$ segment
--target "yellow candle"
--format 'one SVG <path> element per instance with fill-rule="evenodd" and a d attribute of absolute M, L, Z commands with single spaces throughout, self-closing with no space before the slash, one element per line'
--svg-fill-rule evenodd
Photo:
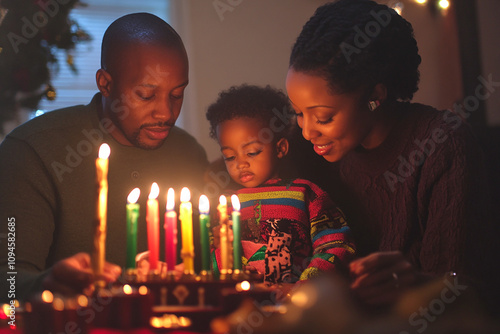
<path fill-rule="evenodd" d="M 231 254 L 230 239 L 229 222 L 227 218 L 227 200 L 225 196 L 221 195 L 219 199 L 219 204 L 217 208 L 219 213 L 220 235 L 220 244 L 221 262 L 221 266 L 220 271 L 221 275 L 227 275 L 231 266 Z"/>
<path fill-rule="evenodd" d="M 181 252 L 181 256 L 183 260 L 184 266 L 184 274 L 190 275 L 194 275 L 194 254 L 193 233 L 192 210 L 192 205 L 190 201 L 190 192 L 188 188 L 184 187 L 181 191 L 180 199 L 181 203 L 179 207 L 179 217 L 181 221 L 182 247 Z"/>
<path fill-rule="evenodd" d="M 147 203 L 147 213 L 146 217 L 148 238 L 149 258 L 150 270 L 154 271 L 158 269 L 159 251 L 159 205 L 157 199 L 159 193 L 159 189 L 158 185 L 155 181 L 152 185 L 150 194 L 149 195 Z"/>
<path fill-rule="evenodd" d="M 96 277 L 96 286 L 101 288 L 105 286 L 105 282 L 101 277 L 103 273 L 105 260 L 105 250 L 106 236 L 107 220 L 106 222 L 107 212 L 108 182 L 107 179 L 110 150 L 109 144 L 104 143 L 100 146 L 98 158 L 96 160 L 96 167 L 98 196 L 95 228 L 93 254 L 92 252 L 92 265 L 95 277 Z"/>
<path fill-rule="evenodd" d="M 217 207 L 217 209 L 219 213 L 219 224 L 223 223 L 227 218 L 227 200 L 225 196 L 223 195 L 222 194 L 219 198 L 219 204 Z"/>

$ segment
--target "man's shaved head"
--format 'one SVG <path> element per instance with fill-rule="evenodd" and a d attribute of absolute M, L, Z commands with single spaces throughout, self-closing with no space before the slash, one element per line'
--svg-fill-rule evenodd
<path fill-rule="evenodd" d="M 146 13 L 134 13 L 122 17 L 113 22 L 105 32 L 102 43 L 101 67 L 96 74 L 96 82 L 102 97 L 102 116 L 111 120 L 114 126 L 109 132 L 122 145 L 139 147 L 145 149 L 156 149 L 163 144 L 180 113 L 185 89 L 188 84 L 189 68 L 187 54 L 180 37 L 170 25 L 156 16 Z"/>
<path fill-rule="evenodd" d="M 150 13 L 134 13 L 120 17 L 111 24 L 106 31 L 103 37 L 101 49 L 101 68 L 113 73 L 112 65 L 118 58 L 126 56 L 122 53 L 130 44 L 146 44 L 163 46 L 180 50 L 185 51 L 184 46 L 180 37 L 177 33 L 170 25 L 160 18 Z"/>

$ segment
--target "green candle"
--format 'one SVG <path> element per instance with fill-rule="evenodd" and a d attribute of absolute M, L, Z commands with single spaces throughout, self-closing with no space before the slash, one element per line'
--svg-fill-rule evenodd
<path fill-rule="evenodd" d="M 137 225 L 139 214 L 139 204 L 136 203 L 140 195 L 140 188 L 136 188 L 132 190 L 127 199 L 128 204 L 126 205 L 127 215 L 126 237 L 127 243 L 126 269 L 131 269 L 135 268 L 135 259 L 137 252 Z"/>
<path fill-rule="evenodd" d="M 208 198 L 204 195 L 201 195 L 199 201 L 199 210 L 200 214 L 199 218 L 200 226 L 201 244 L 202 260 L 202 271 L 210 271 L 210 256 L 209 233 L 210 222 L 209 211 L 209 207 L 210 207 Z"/>
<path fill-rule="evenodd" d="M 242 251 L 241 240 L 240 217 L 240 204 L 239 199 L 237 195 L 231 195 L 231 201 L 233 209 L 232 214 L 233 241 L 233 258 L 234 264 L 233 266 L 234 270 L 242 270 Z"/>

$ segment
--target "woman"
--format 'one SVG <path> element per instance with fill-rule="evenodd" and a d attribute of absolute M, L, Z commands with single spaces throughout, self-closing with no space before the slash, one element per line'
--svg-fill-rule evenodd
<path fill-rule="evenodd" d="M 359 298 L 368 304 L 392 304 L 404 289 L 424 280 L 453 271 L 481 290 L 485 282 L 488 268 L 485 256 L 491 233 L 482 193 L 483 179 L 482 157 L 470 129 L 457 112 L 436 110 L 431 107 L 409 102 L 418 88 L 420 56 L 411 25 L 389 7 L 370 1 L 342 0 L 320 7 L 303 28 L 292 50 L 286 82 L 286 88 L 304 138 L 312 143 L 315 153 L 330 163 L 326 174 L 315 172 L 304 176 L 328 190 L 346 212 L 348 220 L 356 234 L 360 255 L 367 254 L 351 263 L 352 289 Z"/>

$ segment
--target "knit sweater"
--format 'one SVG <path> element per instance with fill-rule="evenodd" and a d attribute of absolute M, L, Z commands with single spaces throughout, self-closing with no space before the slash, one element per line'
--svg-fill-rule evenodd
<path fill-rule="evenodd" d="M 495 277 L 495 266 L 489 261 L 496 238 L 492 237 L 494 230 L 488 215 L 487 200 L 484 193 L 485 185 L 483 159 L 479 146 L 469 127 L 459 115 L 450 111 L 438 111 L 430 107 L 418 104 L 398 103 L 396 107 L 399 117 L 392 131 L 380 146 L 371 150 L 358 149 L 348 154 L 338 164 L 330 164 L 334 172 L 321 186 L 330 187 L 330 192 L 346 214 L 354 233 L 361 256 L 376 251 L 400 250 L 419 271 L 432 274 L 441 274 L 447 271 L 454 271 L 475 281 L 484 281 L 489 277 Z M 335 174 L 339 176 L 338 182 L 332 182 Z"/>
<path fill-rule="evenodd" d="M 347 265 L 355 253 L 355 248 L 350 235 L 350 231 L 343 214 L 335 205 L 327 194 L 316 185 L 307 180 L 297 179 L 290 181 L 278 179 L 273 179 L 255 188 L 241 188 L 237 193 L 241 203 L 241 234 L 244 258 L 246 263 L 252 266 L 265 275 L 265 281 L 270 283 L 283 282 L 294 282 L 298 280 L 305 280 L 324 272 L 339 270 Z"/>
<path fill-rule="evenodd" d="M 135 186 L 141 189 L 137 252 L 147 250 L 147 240 L 145 218 L 147 197 L 153 181 L 159 184 L 161 193 L 159 199 L 165 199 L 168 187 L 173 187 L 179 194 L 181 187 L 188 186 L 194 195 L 202 192 L 202 176 L 207 164 L 205 152 L 195 139 L 180 128 L 173 127 L 163 145 L 155 151 L 120 145 L 105 130 L 99 120 L 97 111 L 101 104 L 101 97 L 98 93 L 88 106 L 76 106 L 51 112 L 27 122 L 10 133 L 0 146 L 0 232 L 7 233 L 7 220 L 15 220 L 15 247 L 16 297 L 20 298 L 39 288 L 43 273 L 58 261 L 79 252 L 91 252 L 93 243 L 95 213 L 97 200 L 96 171 L 95 162 L 100 144 L 105 141 L 111 147 L 108 178 L 109 187 L 107 224 L 106 257 L 108 261 L 124 267 L 126 256 L 126 200 L 129 193 Z M 7 248 L 2 239 L 0 256 L 2 292 L 7 282 L 3 275 L 12 270 L 7 270 Z M 2 294 L 1 298 L 6 298 L 8 294 Z"/>

